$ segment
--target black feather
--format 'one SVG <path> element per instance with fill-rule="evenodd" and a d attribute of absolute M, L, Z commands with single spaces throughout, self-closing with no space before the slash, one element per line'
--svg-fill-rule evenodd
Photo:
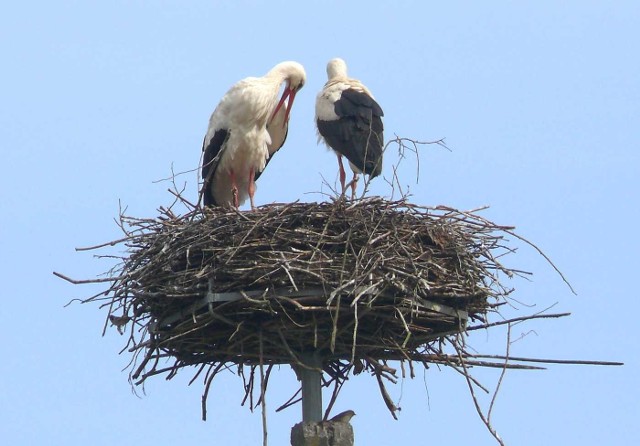
<path fill-rule="evenodd" d="M 341 98 L 334 105 L 334 111 L 340 118 L 332 121 L 317 120 L 318 130 L 329 146 L 346 157 L 351 163 L 364 173 L 374 177 L 381 173 L 382 165 L 382 152 L 384 143 L 382 118 L 383 112 L 379 104 L 366 93 L 352 89 L 342 91 Z"/>
<path fill-rule="evenodd" d="M 203 142 L 203 149 L 204 153 L 203 158 L 202 172 L 203 184 L 203 204 L 206 206 L 213 206 L 218 205 L 215 200 L 213 193 L 213 179 L 216 170 L 219 164 L 220 158 L 224 150 L 225 144 L 229 136 L 229 131 L 226 129 L 218 129 L 205 148 L 204 143 L 207 137 Z"/>

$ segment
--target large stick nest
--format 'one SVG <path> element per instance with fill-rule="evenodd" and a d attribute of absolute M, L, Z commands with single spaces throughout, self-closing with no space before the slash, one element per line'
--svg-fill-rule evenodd
<path fill-rule="evenodd" d="M 368 370 L 375 374 L 388 407 L 395 410 L 380 380 L 381 375 L 394 381 L 395 371 L 387 365 L 388 360 L 412 361 L 460 366 L 461 357 L 444 354 L 442 341 L 465 331 L 469 319 L 484 323 L 486 313 L 503 304 L 511 291 L 500 280 L 517 272 L 504 267 L 497 259 L 511 250 L 504 239 L 514 228 L 494 224 L 473 212 L 464 212 L 446 207 L 421 207 L 406 202 L 371 198 L 362 200 L 265 205 L 251 212 L 194 208 L 183 217 L 161 207 L 161 215 L 153 220 L 120 216 L 120 225 L 126 237 L 104 245 L 125 245 L 126 251 L 108 278 L 93 281 L 111 282 L 109 289 L 84 301 L 102 301 L 109 309 L 109 319 L 122 333 L 128 326 L 129 340 L 126 349 L 132 353 L 131 379 L 138 384 L 153 375 L 167 373 L 169 379 L 185 366 L 198 365 L 199 372 L 208 367 L 206 391 L 217 372 L 232 364 L 251 367 L 287 363 L 300 365 L 300 354 L 313 351 L 321 355 L 324 369 L 338 388 L 350 373 Z M 248 397 L 253 385 L 253 372 L 245 387 Z M 503 366 L 480 362 L 476 365 Z"/>
<path fill-rule="evenodd" d="M 120 218 L 128 236 L 124 241 L 128 249 L 108 294 L 113 322 L 131 320 L 144 334 L 134 342 L 133 350 L 143 354 L 145 366 L 149 360 L 170 356 L 183 365 L 219 362 L 248 363 L 295 363 L 296 353 L 319 349 L 327 359 L 406 359 L 407 355 L 444 335 L 464 330 L 467 318 L 482 318 L 488 309 L 505 298 L 509 291 L 499 283 L 497 273 L 512 274 L 495 259 L 505 251 L 502 231 L 513 229 L 497 226 L 476 215 L 443 207 L 433 208 L 415 206 L 403 201 L 391 202 L 376 198 L 352 202 L 302 203 L 263 206 L 250 213 L 211 208 L 179 217 L 166 210 L 156 219 Z"/>

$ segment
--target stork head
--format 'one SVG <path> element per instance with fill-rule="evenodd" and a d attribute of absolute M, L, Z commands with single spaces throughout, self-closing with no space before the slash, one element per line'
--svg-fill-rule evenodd
<path fill-rule="evenodd" d="M 278 75 L 280 80 L 279 85 L 280 85 L 282 81 L 286 81 L 285 89 L 280 100 L 272 113 L 271 120 L 275 116 L 286 102 L 285 117 L 283 122 L 283 126 L 288 123 L 289 116 L 296 94 L 304 85 L 306 81 L 306 73 L 303 66 L 296 62 L 290 61 L 288 62 L 283 62 L 275 66 L 269 73 L 270 76 L 271 74 Z"/>
<path fill-rule="evenodd" d="M 340 58 L 334 58 L 329 61 L 327 65 L 327 74 L 329 80 L 336 78 L 347 78 L 347 66 L 344 60 Z"/>

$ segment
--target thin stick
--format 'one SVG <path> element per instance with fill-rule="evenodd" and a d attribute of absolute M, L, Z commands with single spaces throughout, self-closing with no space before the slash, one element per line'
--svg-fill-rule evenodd
<path fill-rule="evenodd" d="M 559 359 L 530 358 L 524 357 L 516 357 L 512 356 L 507 358 L 511 361 L 538 363 L 553 364 L 574 365 L 583 365 L 606 366 L 621 366 L 625 364 L 623 362 L 607 361 L 583 360 Z M 496 355 L 466 355 L 470 358 L 485 358 L 506 359 L 508 356 Z"/>
<path fill-rule="evenodd" d="M 129 240 L 131 238 L 128 236 L 123 238 L 108 242 L 92 246 L 86 247 L 78 247 L 74 249 L 79 252 L 84 251 L 94 250 L 105 247 L 110 246 L 114 246 L 118 244 Z"/>
<path fill-rule="evenodd" d="M 476 410 L 483 423 L 487 428 L 491 434 L 501 446 L 505 446 L 504 442 L 498 434 L 496 430 L 492 427 L 489 421 L 485 416 L 481 409 L 478 401 L 475 394 L 473 387 L 469 378 L 469 372 L 466 365 L 465 360 L 461 354 L 461 351 L 456 347 L 459 357 L 460 363 L 464 370 L 464 374 L 473 403 Z"/>
<path fill-rule="evenodd" d="M 495 390 L 492 396 L 487 414 L 487 422 L 491 422 L 491 417 L 494 405 L 502 383 L 507 370 L 507 365 L 509 361 L 510 348 L 511 342 L 511 324 L 509 324 L 508 329 L 506 342 L 505 361 L 505 365 L 502 370 L 499 377 Z"/>
<path fill-rule="evenodd" d="M 546 314 L 542 314 L 530 315 L 520 317 L 512 318 L 506 320 L 469 327 L 466 328 L 466 331 L 470 331 L 489 328 L 504 325 L 510 324 L 514 322 L 521 321 L 525 321 L 537 319 L 559 318 L 569 316 L 572 314 L 567 312 L 567 313 Z"/>
<path fill-rule="evenodd" d="M 54 271 L 53 274 L 58 277 L 62 279 L 75 285 L 80 284 L 102 283 L 109 282 L 113 282 L 119 279 L 118 277 L 113 278 L 113 277 L 106 278 L 102 278 L 79 280 L 72 279 L 65 275 Z M 98 294 L 103 294 L 102 292 Z"/>
<path fill-rule="evenodd" d="M 266 385 L 263 366 L 263 332 L 261 328 L 259 332 L 260 346 L 260 361 L 259 368 L 260 366 L 261 389 L 261 408 L 262 416 L 263 438 L 263 446 L 268 446 L 268 442 L 267 439 L 268 435 L 267 428 L 267 421 L 266 398 Z"/>
<path fill-rule="evenodd" d="M 393 402 L 385 387 L 381 377 L 381 373 L 375 373 L 375 376 L 378 383 L 380 392 L 384 402 L 393 418 L 397 420 L 397 417 L 395 413 L 398 409 Z"/>

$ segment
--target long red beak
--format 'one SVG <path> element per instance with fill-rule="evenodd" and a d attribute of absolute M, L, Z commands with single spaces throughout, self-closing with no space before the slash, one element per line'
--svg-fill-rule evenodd
<path fill-rule="evenodd" d="M 285 118 L 283 123 L 283 127 L 288 123 L 290 112 L 292 108 L 297 91 L 289 87 L 287 87 L 284 92 L 271 117 L 272 120 L 285 102 L 288 97 L 289 101 L 286 107 Z"/>

